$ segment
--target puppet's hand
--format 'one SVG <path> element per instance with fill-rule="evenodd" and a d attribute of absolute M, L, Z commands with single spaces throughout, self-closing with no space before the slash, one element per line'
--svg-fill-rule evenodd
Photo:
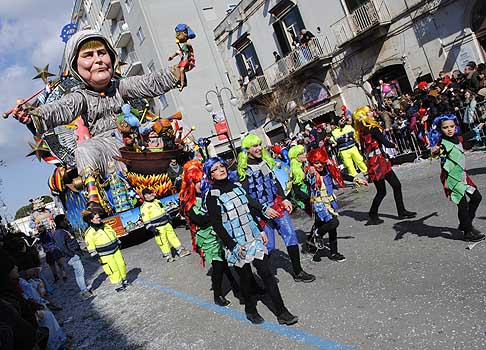
<path fill-rule="evenodd" d="M 12 114 L 13 117 L 23 124 L 30 124 L 32 121 L 32 119 L 28 112 L 24 110 L 22 106 L 19 104 L 23 101 L 17 99 L 18 106 L 13 109 Z"/>

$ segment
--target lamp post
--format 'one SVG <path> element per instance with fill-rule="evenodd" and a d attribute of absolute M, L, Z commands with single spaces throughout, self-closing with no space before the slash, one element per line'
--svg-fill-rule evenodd
<path fill-rule="evenodd" d="M 215 94 L 218 100 L 219 105 L 225 118 L 228 127 L 228 131 L 230 139 L 230 141 L 233 139 L 230 128 L 227 116 L 226 115 L 224 108 L 224 103 L 222 97 L 221 92 L 225 90 L 229 92 L 230 94 L 230 101 L 231 105 L 236 106 L 238 102 L 237 98 L 230 89 L 226 87 L 223 87 L 219 90 L 216 84 L 216 90 L 210 90 L 206 92 L 205 101 L 205 108 L 208 112 L 212 112 L 213 110 L 213 106 L 211 102 L 209 101 L 208 97 L 211 93 Z"/>

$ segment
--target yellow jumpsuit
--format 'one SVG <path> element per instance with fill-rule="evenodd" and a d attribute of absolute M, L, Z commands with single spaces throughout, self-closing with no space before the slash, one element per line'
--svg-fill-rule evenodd
<path fill-rule="evenodd" d="M 158 200 L 154 200 L 151 202 L 144 202 L 140 208 L 142 219 L 147 229 L 155 228 L 155 241 L 161 250 L 164 257 L 170 256 L 170 245 L 179 251 L 182 247 L 181 243 L 176 234 L 172 226 L 168 221 L 168 217 L 164 209 Z"/>
<path fill-rule="evenodd" d="M 349 175 L 354 178 L 357 174 L 356 170 L 355 165 L 359 168 L 362 173 L 367 173 L 367 168 L 363 158 L 355 144 L 354 137 L 355 129 L 350 125 L 345 125 L 343 128 L 337 127 L 332 131 L 332 135 L 333 139 L 337 144 L 339 154 L 347 170 Z"/>
<path fill-rule="evenodd" d="M 126 279 L 126 267 L 124 259 L 119 247 L 118 239 L 116 233 L 110 225 L 106 224 L 97 229 L 91 226 L 87 230 L 84 237 L 88 250 L 92 256 L 99 255 L 103 269 L 108 276 L 111 283 L 116 284 L 120 283 Z"/>

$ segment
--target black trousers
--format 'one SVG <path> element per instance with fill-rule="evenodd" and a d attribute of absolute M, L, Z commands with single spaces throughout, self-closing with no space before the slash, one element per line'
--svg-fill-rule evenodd
<path fill-rule="evenodd" d="M 334 218 L 327 222 L 316 220 L 315 225 L 317 229 L 317 234 L 322 237 L 327 233 L 329 233 L 329 246 L 331 255 L 338 252 L 337 243 L 337 229 L 339 222 L 337 218 Z"/>
<path fill-rule="evenodd" d="M 377 216 L 378 214 L 379 207 L 383 200 L 386 195 L 386 187 L 385 180 L 390 184 L 393 190 L 394 197 L 397 210 L 398 214 L 402 213 L 405 209 L 404 205 L 402 192 L 401 188 L 401 184 L 399 180 L 393 170 L 388 173 L 380 180 L 374 182 L 377 192 L 373 200 L 369 213 L 372 216 Z"/>
<path fill-rule="evenodd" d="M 266 291 L 269 295 L 276 313 L 278 316 L 286 310 L 276 280 L 269 267 L 269 259 L 268 255 L 265 255 L 263 260 L 256 259 L 252 262 L 264 284 Z M 241 267 L 235 267 L 240 277 L 240 289 L 245 301 L 245 312 L 248 314 L 255 314 L 257 311 L 256 307 L 257 303 L 256 295 L 253 292 L 252 284 L 253 274 L 251 269 L 251 265 L 248 263 Z"/>
<path fill-rule="evenodd" d="M 472 194 L 466 193 L 458 204 L 458 216 L 460 224 L 460 228 L 466 233 L 471 232 L 473 226 L 472 223 L 474 218 L 476 214 L 477 209 L 482 199 L 482 197 L 477 188 Z M 467 198 L 469 195 L 469 203 Z"/>
<path fill-rule="evenodd" d="M 226 275 L 234 291 L 238 291 L 238 285 L 231 272 L 228 266 L 226 261 L 221 261 L 213 260 L 211 264 L 212 264 L 212 273 L 211 277 L 213 293 L 214 293 L 214 297 L 223 296 L 222 286 L 224 275 Z"/>

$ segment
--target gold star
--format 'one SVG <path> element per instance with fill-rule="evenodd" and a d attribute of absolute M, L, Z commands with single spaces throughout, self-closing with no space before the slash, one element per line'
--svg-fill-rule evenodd
<path fill-rule="evenodd" d="M 37 71 L 38 74 L 32 80 L 41 78 L 46 85 L 48 77 L 54 76 L 56 75 L 49 72 L 48 71 L 49 65 L 46 65 L 42 70 L 41 68 L 34 66 L 34 67 Z"/>
<path fill-rule="evenodd" d="M 28 142 L 32 150 L 29 154 L 26 155 L 26 157 L 30 156 L 35 155 L 39 161 L 40 163 L 43 158 L 44 157 L 50 154 L 50 151 L 44 143 L 43 140 L 39 140 L 41 141 L 34 143 L 36 144 Z"/>

